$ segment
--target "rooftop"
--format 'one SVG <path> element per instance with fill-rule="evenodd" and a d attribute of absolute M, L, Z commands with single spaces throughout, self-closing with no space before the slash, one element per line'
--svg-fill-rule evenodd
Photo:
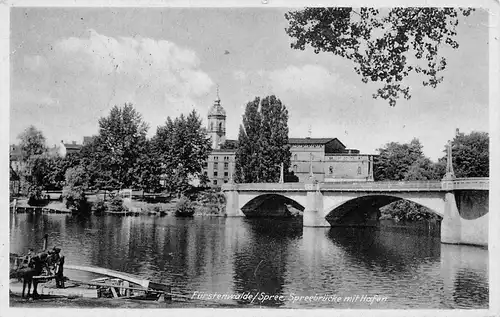
<path fill-rule="evenodd" d="M 289 138 L 289 144 L 325 144 L 336 139 L 337 138 Z"/>
<path fill-rule="evenodd" d="M 226 116 L 226 112 L 222 106 L 220 105 L 220 101 L 219 99 L 215 101 L 213 106 L 210 109 L 208 113 L 208 116 Z"/>

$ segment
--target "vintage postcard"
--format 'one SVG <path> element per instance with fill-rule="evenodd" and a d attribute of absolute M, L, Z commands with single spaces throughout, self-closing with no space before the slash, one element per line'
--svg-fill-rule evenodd
<path fill-rule="evenodd" d="M 123 314 L 323 314 L 496 315 L 500 309 L 493 299 L 498 295 L 497 248 L 498 198 L 490 195 L 499 182 L 498 82 L 498 2 L 466 3 L 352 3 L 315 3 L 260 0 L 188 3 L 160 1 L 143 4 L 131 1 L 1 2 L 2 82 L 3 169 L 2 292 L 0 309 L 7 315 L 53 314 Z"/>

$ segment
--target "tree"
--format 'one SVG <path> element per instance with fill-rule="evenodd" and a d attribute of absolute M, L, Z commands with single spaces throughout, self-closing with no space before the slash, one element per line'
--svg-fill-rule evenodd
<path fill-rule="evenodd" d="M 63 197 L 65 201 L 66 207 L 70 209 L 81 210 L 88 206 L 85 194 L 85 191 L 88 189 L 89 179 L 88 175 L 83 167 L 79 166 L 70 168 L 66 171 L 65 178 L 65 185 L 63 188 Z"/>
<path fill-rule="evenodd" d="M 136 164 L 134 167 L 134 175 L 136 176 L 134 182 L 134 186 L 148 192 L 159 192 L 161 189 L 160 178 L 162 171 L 160 158 L 156 154 L 152 140 L 147 140 L 143 145 L 144 149 L 141 149 L 139 158 L 140 164 Z"/>
<path fill-rule="evenodd" d="M 99 119 L 99 133 L 88 148 L 92 149 L 90 160 L 86 162 L 95 168 L 99 173 L 95 181 L 100 187 L 123 188 L 133 187 L 132 186 L 137 183 L 137 176 L 134 172 L 141 163 L 141 156 L 147 148 L 145 145 L 148 126 L 142 119 L 142 116 L 134 108 L 132 104 L 126 103 L 123 108 L 115 106 L 111 109 L 109 116 L 105 117 Z"/>
<path fill-rule="evenodd" d="M 80 164 L 80 153 L 68 153 L 64 158 L 58 155 L 48 157 L 47 161 L 48 169 L 48 173 L 44 180 L 44 188 L 49 189 L 60 189 L 64 186 L 65 180 L 65 175 L 68 168 L 75 167 Z"/>
<path fill-rule="evenodd" d="M 42 195 L 42 191 L 47 182 L 47 177 L 50 170 L 50 159 L 47 153 L 46 140 L 42 132 L 31 125 L 18 136 L 20 142 L 21 156 L 23 167 L 20 172 L 21 181 L 23 194 L 28 197 L 28 205 L 36 205 L 43 199 Z"/>
<path fill-rule="evenodd" d="M 243 116 L 243 123 L 240 127 L 238 143 L 238 147 L 235 158 L 236 178 L 236 182 L 278 182 L 280 177 L 280 166 L 283 162 L 284 169 L 289 170 L 291 153 L 288 141 L 288 112 L 286 108 L 279 99 L 272 95 L 263 99 L 257 98 L 247 104 L 245 112 Z"/>
<path fill-rule="evenodd" d="M 386 180 L 411 181 L 439 180 L 443 177 L 440 171 L 441 164 L 435 164 L 428 158 L 424 156 L 422 149 L 423 147 L 418 139 L 414 138 L 411 142 L 402 144 L 395 142 L 388 143 L 382 148 L 378 149 L 380 155 L 375 157 L 374 162 L 374 179 L 380 181 Z M 399 200 L 380 208 L 382 213 L 396 219 L 403 220 L 415 221 L 427 219 L 438 219 L 439 217 L 428 208 L 406 200 Z"/>
<path fill-rule="evenodd" d="M 454 172 L 456 177 L 489 177 L 489 137 L 488 133 L 474 131 L 467 135 L 458 132 L 452 142 L 452 156 Z M 446 161 L 446 154 L 440 159 L 444 164 Z"/>
<path fill-rule="evenodd" d="M 388 180 L 419 180 L 432 179 L 428 177 L 434 177 L 429 170 L 432 164 L 429 159 L 424 157 L 422 149 L 423 147 L 418 139 L 414 138 L 410 143 L 401 144 L 397 142 L 391 142 L 386 144 L 385 147 L 378 149 L 379 155 L 374 157 L 374 178 L 379 181 Z"/>
<path fill-rule="evenodd" d="M 182 115 L 173 120 L 168 116 L 165 125 L 157 127 L 157 132 L 152 141 L 154 150 L 158 158 L 162 168 L 163 174 L 167 182 L 167 189 L 180 195 L 190 188 L 189 181 L 196 179 L 203 179 L 202 171 L 211 149 L 210 139 L 207 135 L 206 131 L 202 127 L 202 121 L 194 109 L 191 113 L 186 116 Z"/>
<path fill-rule="evenodd" d="M 315 53 L 328 52 L 353 62 L 356 73 L 361 76 L 364 83 L 371 81 L 383 85 L 372 97 L 387 99 L 391 106 L 395 106 L 397 99 L 402 95 L 406 100 L 411 98 L 410 87 L 402 82 L 411 73 L 424 75 L 423 85 L 435 88 L 444 78 L 439 74 L 446 69 L 446 58 L 439 54 L 445 44 L 455 49 L 459 46 L 456 39 L 459 15 L 468 16 L 475 9 L 467 9 L 415 7 L 385 9 L 363 8 L 340 8 L 310 8 L 286 13 L 285 18 L 290 22 L 285 32 L 295 40 L 290 46 L 295 49 L 304 50 L 307 45 L 313 47 Z"/>
<path fill-rule="evenodd" d="M 18 137 L 20 142 L 21 156 L 22 161 L 26 162 L 32 157 L 46 153 L 47 149 L 46 144 L 46 140 L 42 132 L 34 127 L 35 126 L 31 125 L 23 131 Z"/>

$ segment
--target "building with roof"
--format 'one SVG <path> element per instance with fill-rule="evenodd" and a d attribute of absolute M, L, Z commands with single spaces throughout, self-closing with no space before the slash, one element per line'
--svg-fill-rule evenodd
<path fill-rule="evenodd" d="M 373 181 L 373 154 L 361 154 L 359 150 L 347 148 L 338 138 L 288 138 L 291 146 L 291 163 L 290 168 L 298 178 L 300 182 L 304 182 L 310 177 L 311 169 L 316 181 L 325 182 Z M 237 140 L 226 140 L 226 113 L 221 104 L 219 96 L 208 112 L 208 125 L 207 130 L 212 142 L 212 150 L 204 167 L 204 173 L 208 178 L 212 186 L 218 186 L 231 181 L 235 168 L 235 156 L 237 145 Z"/>
<path fill-rule="evenodd" d="M 65 143 L 62 139 L 60 143 L 56 148 L 57 148 L 57 153 L 62 157 L 66 157 L 66 155 L 73 153 L 79 153 L 83 146 L 82 144 L 77 144 L 75 140 L 70 143 Z"/>

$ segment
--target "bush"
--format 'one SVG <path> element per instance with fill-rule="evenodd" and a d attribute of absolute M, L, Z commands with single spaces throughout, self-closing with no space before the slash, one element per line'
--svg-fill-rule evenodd
<path fill-rule="evenodd" d="M 85 195 L 85 191 L 88 187 L 88 179 L 89 177 L 84 168 L 80 167 L 74 167 L 67 170 L 65 174 L 65 184 L 62 195 L 65 201 L 65 206 L 69 209 L 84 211 L 82 210 L 89 211 L 89 205 Z"/>
<path fill-rule="evenodd" d="M 32 185 L 28 187 L 27 192 L 28 201 L 28 205 L 33 206 L 39 205 L 43 203 L 43 198 L 42 191 L 41 187 Z"/>
<path fill-rule="evenodd" d="M 117 196 L 114 196 L 109 203 L 108 207 L 109 211 L 114 212 L 121 212 L 125 210 L 125 209 L 123 205 L 123 200 L 121 197 Z"/>
<path fill-rule="evenodd" d="M 194 214 L 195 209 L 193 203 L 185 196 L 181 196 L 175 207 L 175 215 L 178 216 L 182 217 L 191 216 Z"/>
<path fill-rule="evenodd" d="M 385 219 L 396 219 L 402 221 L 409 221 L 432 220 L 441 220 L 442 218 L 427 208 L 410 201 L 406 200 L 399 200 L 381 208 L 382 217 Z"/>
<path fill-rule="evenodd" d="M 97 199 L 93 204 L 93 208 L 95 213 L 101 213 L 105 211 L 106 211 L 107 207 L 105 201 L 102 199 Z"/>

